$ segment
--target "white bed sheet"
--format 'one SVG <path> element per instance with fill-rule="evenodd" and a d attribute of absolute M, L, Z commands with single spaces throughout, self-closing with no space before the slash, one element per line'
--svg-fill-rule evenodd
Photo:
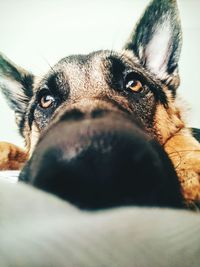
<path fill-rule="evenodd" d="M 12 183 L 16 183 L 18 180 L 19 175 L 20 171 L 0 171 L 0 180 L 2 180 Z"/>

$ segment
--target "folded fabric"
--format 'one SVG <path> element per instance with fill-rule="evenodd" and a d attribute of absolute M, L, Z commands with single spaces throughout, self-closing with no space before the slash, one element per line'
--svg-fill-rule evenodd
<path fill-rule="evenodd" d="M 82 211 L 71 205 L 51 195 L 26 185 L 18 183 L 14 184 L 0 181 L 0 267 L 7 267 L 11 266 L 20 267 L 24 266 L 61 267 L 101 267 L 105 266 L 112 267 L 157 267 L 200 267 L 200 214 L 193 212 L 182 210 L 151 208 L 127 207 L 123 207 L 95 212 Z"/>

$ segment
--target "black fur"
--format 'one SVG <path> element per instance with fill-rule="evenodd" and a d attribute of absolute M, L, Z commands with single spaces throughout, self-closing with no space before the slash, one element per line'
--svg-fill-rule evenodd
<path fill-rule="evenodd" d="M 200 142 L 200 129 L 194 128 L 192 128 L 192 132 L 194 137 Z"/>
<path fill-rule="evenodd" d="M 33 88 L 34 76 L 20 67 L 19 67 L 12 62 L 8 59 L 2 54 L 0 54 L 0 87 L 9 105 L 14 111 L 16 115 L 16 119 L 19 127 L 20 132 L 22 135 L 23 130 L 26 112 L 29 102 L 33 95 L 32 86 Z"/>

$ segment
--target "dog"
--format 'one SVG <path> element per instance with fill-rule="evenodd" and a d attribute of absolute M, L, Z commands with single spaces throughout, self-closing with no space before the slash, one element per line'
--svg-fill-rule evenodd
<path fill-rule="evenodd" d="M 140 205 L 180 207 L 193 205 L 200 202 L 200 152 L 199 131 L 187 128 L 183 118 L 183 112 L 177 97 L 177 91 L 180 81 L 178 69 L 178 64 L 182 41 L 181 28 L 178 9 L 176 1 L 168 0 L 153 0 L 147 8 L 121 51 L 117 52 L 108 50 L 93 52 L 87 55 L 73 55 L 62 59 L 43 77 L 39 79 L 32 74 L 16 65 L 3 55 L 0 56 L 0 86 L 2 91 L 11 107 L 15 112 L 19 130 L 26 143 L 26 150 L 25 155 L 29 154 L 29 160 L 24 156 L 25 165 L 19 179 L 58 196 L 73 203 L 81 208 L 94 209 L 123 205 Z"/>

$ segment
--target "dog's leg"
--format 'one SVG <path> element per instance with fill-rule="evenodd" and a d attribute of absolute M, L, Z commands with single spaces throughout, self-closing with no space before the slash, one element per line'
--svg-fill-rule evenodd
<path fill-rule="evenodd" d="M 17 170 L 21 169 L 28 158 L 28 154 L 22 149 L 15 145 L 5 142 L 0 142 L 0 170 Z"/>
<path fill-rule="evenodd" d="M 193 203 L 200 203 L 200 144 L 191 134 L 190 129 L 183 129 L 169 139 L 164 145 L 165 149 L 173 163 L 175 168 L 181 184 L 184 197 L 186 201 L 189 205 Z"/>

